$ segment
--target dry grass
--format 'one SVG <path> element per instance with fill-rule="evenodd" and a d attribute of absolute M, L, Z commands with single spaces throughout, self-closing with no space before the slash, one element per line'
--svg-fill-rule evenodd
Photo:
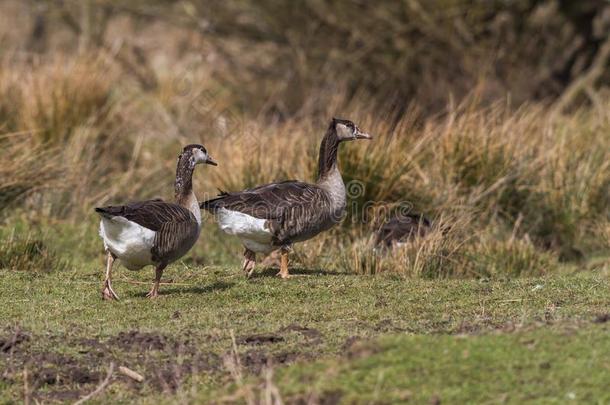
<path fill-rule="evenodd" d="M 49 240 L 43 235 L 28 233 L 25 235 L 19 235 L 12 231 L 10 235 L 1 235 L 4 237 L 0 241 L 0 268 L 13 271 L 26 271 L 32 273 L 39 273 L 64 270 L 68 265 L 68 262 L 55 252 L 50 245 Z"/>
<path fill-rule="evenodd" d="M 144 91 L 125 75 L 110 54 L 82 55 L 72 58 L 2 63 L 0 87 L 0 126 L 3 130 L 0 169 L 0 185 L 5 218 L 18 211 L 30 218 L 49 218 L 79 221 L 89 216 L 94 205 L 159 195 L 171 199 L 175 157 L 182 143 L 203 142 L 220 164 L 218 168 L 204 168 L 195 174 L 196 190 L 201 197 L 223 190 L 237 190 L 270 181 L 291 178 L 314 180 L 319 142 L 331 116 L 337 115 L 351 119 L 376 137 L 373 142 L 355 142 L 341 147 L 340 163 L 350 198 L 349 213 L 344 225 L 298 248 L 297 261 L 306 266 L 369 273 L 393 271 L 415 277 L 512 276 L 545 273 L 556 267 L 557 260 L 579 260 L 608 248 L 610 173 L 610 116 L 605 108 L 584 108 L 564 117 L 537 105 L 525 106 L 515 111 L 503 104 L 484 105 L 474 96 L 459 106 L 449 106 L 446 115 L 425 119 L 415 111 L 406 112 L 398 121 L 370 109 L 356 98 L 346 104 L 347 95 L 336 94 L 333 102 L 287 121 L 271 121 L 241 112 L 218 90 L 218 84 L 200 67 L 179 66 L 159 76 L 160 87 L 155 91 Z M 384 215 L 409 206 L 433 218 L 437 226 L 430 235 L 387 254 L 374 253 L 370 240 Z M 187 78 L 188 90 L 176 84 Z"/>

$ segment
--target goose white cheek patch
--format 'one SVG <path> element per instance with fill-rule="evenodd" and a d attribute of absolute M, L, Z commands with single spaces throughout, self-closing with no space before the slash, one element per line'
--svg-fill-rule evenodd
<path fill-rule="evenodd" d="M 340 123 L 336 125 L 337 135 L 338 133 L 339 138 L 351 138 L 352 136 L 352 132 L 350 128 L 343 124 Z"/>
<path fill-rule="evenodd" d="M 193 155 L 196 164 L 201 164 L 206 162 L 207 158 L 206 154 L 202 151 L 199 149 L 194 149 L 193 151 Z"/>

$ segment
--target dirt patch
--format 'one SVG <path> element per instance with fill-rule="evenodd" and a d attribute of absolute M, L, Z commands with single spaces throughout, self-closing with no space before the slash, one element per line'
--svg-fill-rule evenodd
<path fill-rule="evenodd" d="M 138 351 L 161 350 L 165 350 L 175 348 L 179 345 L 177 342 L 170 338 L 160 334 L 143 332 L 133 330 L 126 332 L 120 332 L 116 337 L 109 339 L 108 344 L 112 346 L 120 348 L 127 351 Z"/>
<path fill-rule="evenodd" d="M 439 396 L 435 394 L 430 398 L 429 403 L 431 405 L 439 405 L 441 404 L 441 400 L 440 396 Z"/>
<path fill-rule="evenodd" d="M 377 332 L 403 332 L 406 330 L 405 329 L 398 327 L 394 325 L 392 320 L 390 319 L 384 319 L 379 322 L 373 327 L 373 330 Z"/>
<path fill-rule="evenodd" d="M 595 323 L 605 323 L 610 321 L 610 313 L 607 313 L 603 314 L 597 315 L 593 321 Z"/>
<path fill-rule="evenodd" d="M 34 395 L 33 399 L 39 400 L 42 402 L 50 401 L 65 402 L 74 402 L 82 397 L 87 394 L 87 393 L 82 390 L 63 390 L 61 391 L 55 391 L 46 393 L 43 395 Z"/>
<path fill-rule="evenodd" d="M 117 366 L 124 365 L 142 374 L 145 378 L 144 383 L 139 383 L 115 371 L 112 383 L 123 384 L 137 392 L 151 390 L 171 393 L 176 391 L 184 382 L 194 374 L 205 372 L 216 372 L 222 370 L 220 358 L 216 354 L 199 352 L 192 336 L 187 336 L 179 340 L 162 335 L 137 331 L 123 332 L 104 341 L 95 338 L 79 337 L 72 338 L 68 335 L 36 336 L 20 332 L 13 331 L 2 337 L 2 345 L 7 351 L 0 351 L 0 356 L 5 356 L 7 369 L 2 375 L 3 380 L 9 384 L 23 384 L 23 371 L 28 370 L 28 383 L 32 391 L 32 397 L 40 401 L 58 401 L 71 402 L 85 395 L 95 388 L 106 375 L 108 364 L 113 363 Z M 76 350 L 73 354 L 58 353 L 53 350 L 66 346 Z M 27 340 L 31 341 L 26 350 L 13 350 Z"/>
<path fill-rule="evenodd" d="M 316 329 L 303 326 L 294 323 L 280 329 L 275 333 L 249 335 L 238 337 L 236 340 L 237 343 L 243 345 L 259 345 L 280 343 L 285 341 L 285 334 L 293 332 L 299 334 L 307 339 L 309 345 L 312 345 L 321 343 L 322 334 Z"/>
<path fill-rule="evenodd" d="M 321 343 L 322 339 L 322 334 L 317 329 L 306 327 L 294 323 L 282 328 L 278 332 L 282 333 L 289 332 L 296 332 L 302 335 L 309 340 L 309 344 L 317 344 Z"/>
<path fill-rule="evenodd" d="M 30 339 L 30 336 L 22 331 L 18 327 L 14 331 L 6 330 L 6 334 L 0 338 L 0 352 L 7 353 L 13 351 L 16 347 Z"/>
<path fill-rule="evenodd" d="M 459 325 L 453 332 L 454 334 L 463 335 L 470 335 L 477 334 L 482 331 L 483 327 L 482 323 L 472 322 L 467 320 L 463 320 Z"/>
<path fill-rule="evenodd" d="M 20 354 L 13 359 L 14 363 L 13 366 L 18 370 L 26 369 L 30 370 L 31 385 L 36 388 L 44 386 L 67 385 L 79 385 L 97 383 L 100 379 L 100 373 L 96 370 L 89 369 L 87 366 L 91 364 L 71 356 L 50 352 L 40 352 L 36 351 L 25 355 Z"/>
<path fill-rule="evenodd" d="M 57 363 L 55 364 L 51 364 L 41 369 L 35 370 L 32 375 L 33 386 L 38 388 L 47 385 L 71 385 L 76 384 L 81 385 L 86 384 L 97 383 L 100 379 L 100 375 L 98 372 L 92 371 L 82 366 L 71 365 L 67 366 Z"/>
<path fill-rule="evenodd" d="M 367 341 L 357 336 L 348 337 L 342 347 L 346 357 L 350 359 L 354 359 L 368 357 L 377 353 L 381 350 L 379 346 L 375 343 L 371 341 Z"/>
<path fill-rule="evenodd" d="M 276 334 L 256 334 L 250 335 L 240 337 L 236 339 L 236 343 L 244 345 L 255 345 L 272 344 L 282 342 L 286 339 L 280 335 Z"/>
<path fill-rule="evenodd" d="M 358 342 L 362 341 L 362 338 L 358 336 L 351 336 L 349 337 L 348 337 L 342 346 L 342 352 L 345 352 L 349 350 L 352 346 Z"/>
<path fill-rule="evenodd" d="M 240 355 L 240 362 L 241 366 L 247 369 L 251 373 L 256 374 L 260 374 L 264 367 L 269 366 L 275 366 L 289 364 L 302 359 L 309 359 L 310 357 L 303 353 L 288 351 L 276 353 L 271 353 L 267 351 L 259 349 L 252 349 Z"/>
<path fill-rule="evenodd" d="M 166 393 L 175 393 L 185 380 L 194 375 L 206 372 L 214 372 L 222 369 L 219 356 L 211 353 L 201 353 L 186 357 L 177 363 L 174 359 L 166 359 L 162 361 L 154 361 L 147 364 L 143 369 L 142 373 L 146 380 L 146 384 L 156 390 L 162 391 Z M 121 376 L 122 381 L 136 389 L 141 389 L 142 385 L 124 376 Z"/>

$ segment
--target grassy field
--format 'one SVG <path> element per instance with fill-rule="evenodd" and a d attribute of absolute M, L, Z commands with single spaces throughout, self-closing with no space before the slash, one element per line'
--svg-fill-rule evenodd
<path fill-rule="evenodd" d="M 525 401 L 608 403 L 607 385 L 610 375 L 609 315 L 610 291 L 607 274 L 591 272 L 509 280 L 422 280 L 393 275 L 367 276 L 297 268 L 297 277 L 284 282 L 274 277 L 276 269 L 262 269 L 249 281 L 234 267 L 200 267 L 178 262 L 165 273 L 173 282 L 161 286 L 162 297 L 154 302 L 144 298 L 152 271 L 133 273 L 123 269 L 117 271 L 115 287 L 122 300 L 110 303 L 100 300 L 101 261 L 94 261 L 47 274 L 2 271 L 0 289 L 0 317 L 4 326 L 0 335 L 1 396 L 4 403 L 20 402 L 25 396 L 36 401 L 73 401 L 93 391 L 104 379 L 111 364 L 115 367 L 106 389 L 95 398 L 101 403 L 158 402 L 227 402 L 264 403 L 267 398 L 280 398 L 286 403 L 383 403 L 410 401 L 417 403 L 521 403 Z M 116 371 L 122 365 L 143 375 L 145 381 L 138 383 Z"/>
<path fill-rule="evenodd" d="M 607 84 L 610 43 L 607 32 L 608 5 L 603 2 L 537 1 L 502 2 L 434 1 L 305 1 L 301 7 L 275 0 L 238 1 L 0 0 L 0 403 L 72 403 L 86 398 L 98 403 L 384 404 L 391 403 L 609 403 L 610 367 L 610 95 Z M 207 214 L 199 241 L 187 255 L 167 269 L 159 300 L 146 300 L 153 270 L 131 273 L 118 265 L 114 284 L 121 301 L 101 302 L 102 248 L 94 207 L 159 197 L 172 201 L 177 155 L 185 144 L 203 144 L 220 166 L 197 168 L 192 181 L 198 199 L 285 179 L 314 181 L 320 141 L 332 117 L 347 118 L 375 137 L 371 142 L 355 142 L 340 146 L 338 162 L 347 191 L 347 216 L 341 224 L 296 247 L 291 259 L 293 280 L 276 280 L 276 269 L 261 264 L 250 281 L 239 270 L 243 249 L 236 239 L 221 233 Z M 419 211 L 432 221 L 430 232 L 382 255 L 374 245 L 375 233 L 388 215 Z"/>

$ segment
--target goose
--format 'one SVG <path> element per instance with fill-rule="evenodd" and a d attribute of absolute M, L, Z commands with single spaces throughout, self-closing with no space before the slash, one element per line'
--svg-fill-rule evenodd
<path fill-rule="evenodd" d="M 430 230 L 432 225 L 430 220 L 422 214 L 416 213 L 411 213 L 405 214 L 399 213 L 390 218 L 384 223 L 381 226 L 376 233 L 375 246 L 380 247 L 390 248 L 395 245 L 399 245 L 409 240 L 419 237 L 425 236 Z"/>
<path fill-rule="evenodd" d="M 243 269 L 248 277 L 252 275 L 256 262 L 256 253 L 267 254 L 280 248 L 280 270 L 277 275 L 284 279 L 289 277 L 288 266 L 288 255 L 293 243 L 307 240 L 329 229 L 340 221 L 345 213 L 346 203 L 346 190 L 337 163 L 338 146 L 342 142 L 360 139 L 373 139 L 370 135 L 362 131 L 352 121 L 333 118 L 320 145 L 317 182 L 309 183 L 294 180 L 272 183 L 241 191 L 228 193 L 222 192 L 218 197 L 202 202 L 201 207 L 214 215 L 221 230 L 228 234 L 237 236 L 245 247 Z"/>
<path fill-rule="evenodd" d="M 178 159 L 175 182 L 175 203 L 166 202 L 161 199 L 155 199 L 130 203 L 126 205 L 99 207 L 94 209 L 101 217 L 99 233 L 103 241 L 105 250 L 107 254 L 105 278 L 101 297 L 108 300 L 119 299 L 111 285 L 111 274 L 114 261 L 118 258 L 128 270 L 138 270 L 147 265 L 155 265 L 155 280 L 147 298 L 157 298 L 160 280 L 165 267 L 187 253 L 198 239 L 201 227 L 201 214 L 198 201 L 192 189 L 192 176 L 195 166 L 203 163 L 216 166 L 217 164 L 208 154 L 203 145 L 192 144 L 184 147 Z"/>

